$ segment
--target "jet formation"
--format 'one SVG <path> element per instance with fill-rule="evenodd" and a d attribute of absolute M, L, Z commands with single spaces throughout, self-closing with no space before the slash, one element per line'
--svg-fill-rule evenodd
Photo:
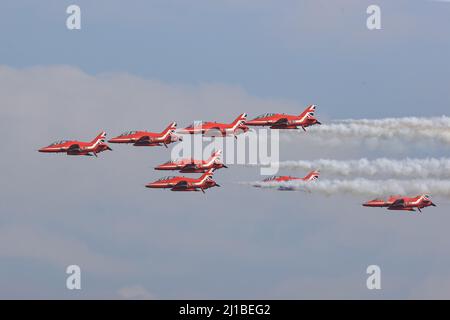
<path fill-rule="evenodd" d="M 308 127 L 322 124 L 315 116 L 316 105 L 309 105 L 300 115 L 290 115 L 282 113 L 265 113 L 251 120 L 247 120 L 247 113 L 242 113 L 230 123 L 207 121 L 196 122 L 177 131 L 177 122 L 171 122 L 162 132 L 155 132 L 134 130 L 125 132 L 107 141 L 112 144 L 131 144 L 138 147 L 147 147 L 164 146 L 168 149 L 168 145 L 182 140 L 181 134 L 200 134 L 204 136 L 218 137 L 237 136 L 248 131 L 250 126 L 266 126 L 272 129 L 301 129 L 305 131 Z M 222 150 L 215 150 L 207 160 L 198 160 L 193 158 L 172 160 L 166 162 L 153 169 L 160 171 L 177 171 L 181 173 L 201 173 L 201 177 L 195 178 L 180 176 L 167 176 L 147 184 L 146 188 L 163 189 L 169 189 L 173 191 L 200 191 L 204 193 L 207 189 L 221 186 L 212 178 L 215 171 L 227 167 L 220 159 Z M 37 150 L 43 153 L 63 153 L 73 156 L 95 156 L 104 151 L 113 151 L 106 142 L 106 132 L 103 131 L 92 140 L 88 142 L 73 140 L 59 140 Z M 436 206 L 431 200 L 429 195 L 423 194 L 415 197 L 397 196 L 391 196 L 386 200 L 376 199 L 363 203 L 363 207 L 381 207 L 389 210 L 412 211 L 420 210 L 426 207 Z M 317 180 L 320 174 L 318 170 L 313 170 L 304 177 L 282 176 L 272 176 L 253 186 L 259 187 L 272 183 L 299 181 L 311 182 Z M 295 190 L 295 188 L 288 185 L 279 187 L 278 190 Z"/>
<path fill-rule="evenodd" d="M 181 134 L 200 134 L 204 136 L 218 137 L 237 136 L 250 130 L 248 125 L 259 126 L 269 124 L 274 129 L 291 129 L 300 127 L 304 128 L 311 125 L 320 124 L 314 117 L 315 105 L 310 105 L 298 116 L 290 116 L 283 114 L 269 114 L 273 116 L 263 119 L 267 122 L 264 124 L 259 121 L 247 121 L 247 113 L 242 113 L 230 123 L 225 123 L 214 121 L 202 121 L 194 123 L 177 131 L 177 122 L 172 122 L 161 132 L 155 132 L 134 130 L 125 132 L 107 141 L 112 144 L 129 144 L 140 147 L 146 147 L 165 146 L 167 149 L 169 144 L 182 140 Z M 221 150 L 217 150 L 212 153 L 210 158 L 206 160 L 188 159 L 171 160 L 154 168 L 160 171 L 167 170 L 178 171 L 182 173 L 204 173 L 198 179 L 181 176 L 164 177 L 145 186 L 149 188 L 163 188 L 175 191 L 202 191 L 218 185 L 212 178 L 213 172 L 218 169 L 228 167 L 220 160 Z M 103 151 L 112 149 L 105 143 L 106 133 L 103 132 L 90 142 L 83 142 L 68 140 L 57 141 L 46 147 L 39 149 L 39 152 L 65 153 L 69 155 L 77 155 L 94 156 Z"/>

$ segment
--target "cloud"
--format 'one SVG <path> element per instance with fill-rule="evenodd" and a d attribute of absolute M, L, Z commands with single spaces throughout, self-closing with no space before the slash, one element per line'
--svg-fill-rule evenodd
<path fill-rule="evenodd" d="M 62 235 L 57 235 L 48 230 L 43 230 L 39 228 L 19 225 L 8 225 L 0 227 L 0 257 L 29 259 L 40 262 L 47 263 L 53 266 L 60 267 L 63 273 L 66 267 L 73 264 L 79 265 L 83 271 L 106 275 L 114 275 L 132 273 L 135 268 L 133 265 L 94 251 L 84 242 Z"/>
<path fill-rule="evenodd" d="M 110 74 L 89 75 L 77 68 L 66 66 L 36 67 L 24 69 L 15 69 L 0 65 L 0 84 L 2 88 L 2 106 L 0 113 L 9 130 L 8 121 L 15 120 L 15 125 L 23 127 L 41 122 L 47 124 L 41 127 L 35 125 L 37 141 L 46 138 L 42 134 L 52 137 L 65 134 L 95 134 L 100 128 L 116 133 L 131 127 L 161 130 L 172 120 L 177 120 L 180 125 L 186 125 L 195 120 L 215 120 L 229 122 L 242 112 L 254 113 L 263 110 L 297 108 L 296 104 L 288 101 L 259 99 L 248 94 L 240 87 L 218 84 L 183 85 L 163 83 L 157 80 L 149 80 L 122 73 Z M 22 95 L 24 89 L 28 94 Z M 228 110 L 225 115 L 222 110 Z"/>
<path fill-rule="evenodd" d="M 448 300 L 450 296 L 450 275 L 447 273 L 440 273 L 430 274 L 417 284 L 417 286 L 411 289 L 410 295 L 409 299 L 433 299 L 431 300 L 438 299 Z"/>
<path fill-rule="evenodd" d="M 273 295 L 278 299 L 357 299 L 378 298 L 382 297 L 382 293 L 375 294 L 369 291 L 365 286 L 365 281 L 363 273 L 360 274 L 342 275 L 338 277 L 327 275 L 323 275 L 320 277 L 307 277 L 300 275 L 285 280 L 278 284 L 274 289 Z"/>

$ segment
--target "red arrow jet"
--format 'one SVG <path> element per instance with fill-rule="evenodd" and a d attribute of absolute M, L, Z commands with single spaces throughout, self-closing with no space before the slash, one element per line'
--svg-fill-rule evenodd
<path fill-rule="evenodd" d="M 319 170 L 316 170 L 309 172 L 305 177 L 301 178 L 302 177 L 282 176 L 273 176 L 265 179 L 261 182 L 285 182 L 298 180 L 305 181 L 313 181 L 318 179 L 320 175 L 320 171 Z"/>
<path fill-rule="evenodd" d="M 259 116 L 252 120 L 246 122 L 246 125 L 251 126 L 270 126 L 271 129 L 297 129 L 300 127 L 306 131 L 306 127 L 314 125 L 320 125 L 321 123 L 315 118 L 314 114 L 316 107 L 315 105 L 309 105 L 299 116 L 293 115 L 271 113 L 267 113 Z"/>
<path fill-rule="evenodd" d="M 172 190 L 170 191 L 197 191 L 201 190 L 204 194 L 206 189 L 210 188 L 215 186 L 220 187 L 212 178 L 214 169 L 209 169 L 198 179 L 181 176 L 172 176 L 164 177 L 154 182 L 147 184 L 146 187 L 151 188 L 167 188 Z"/>
<path fill-rule="evenodd" d="M 95 156 L 99 153 L 106 150 L 112 150 L 104 141 L 106 136 L 106 132 L 101 132 L 97 137 L 90 142 L 83 142 L 71 140 L 64 140 L 55 142 L 48 146 L 42 148 L 37 151 L 47 153 L 67 153 L 67 155 L 76 155 Z"/>
<path fill-rule="evenodd" d="M 319 170 L 316 170 L 309 172 L 305 177 L 301 178 L 302 177 L 282 176 L 274 176 L 264 179 L 260 184 L 256 184 L 253 186 L 257 187 L 261 187 L 264 184 L 270 183 L 297 181 L 304 181 L 308 182 L 310 181 L 314 181 L 318 179 L 320 175 L 320 171 Z M 288 191 L 295 190 L 295 186 L 280 186 L 277 190 Z"/>
<path fill-rule="evenodd" d="M 415 197 L 411 198 L 410 197 L 394 196 L 389 197 L 387 201 L 381 199 L 377 199 L 369 201 L 363 204 L 363 206 L 368 207 L 385 207 L 389 210 L 416 211 L 415 210 L 416 207 L 420 213 L 421 209 L 430 206 L 436 206 L 431 200 L 429 195 L 419 195 Z"/>
<path fill-rule="evenodd" d="M 236 118 L 232 123 L 228 124 L 221 123 L 215 122 L 196 122 L 183 129 L 180 130 L 179 133 L 186 134 L 197 134 L 199 133 L 210 136 L 223 136 L 221 137 L 230 136 L 235 136 L 240 133 L 245 133 L 250 129 L 245 125 L 247 114 L 243 113 Z"/>
<path fill-rule="evenodd" d="M 156 167 L 155 170 L 178 170 L 182 173 L 201 173 L 205 172 L 209 169 L 214 168 L 212 169 L 227 168 L 220 159 L 221 149 L 212 153 L 210 158 L 206 160 L 182 159 L 173 161 L 169 161 Z"/>
<path fill-rule="evenodd" d="M 149 132 L 145 131 L 130 131 L 124 133 L 107 141 L 113 143 L 131 143 L 135 146 L 159 146 L 164 145 L 167 149 L 167 145 L 182 139 L 176 135 L 175 136 L 176 122 L 172 122 L 169 126 L 160 133 Z"/>

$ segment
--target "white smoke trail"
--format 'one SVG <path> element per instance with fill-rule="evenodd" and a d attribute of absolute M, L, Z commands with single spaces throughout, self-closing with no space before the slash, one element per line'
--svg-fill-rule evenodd
<path fill-rule="evenodd" d="M 332 122 L 339 123 L 348 123 L 360 125 L 381 127 L 386 128 L 395 128 L 404 127 L 412 129 L 443 128 L 450 129 L 450 117 L 444 116 L 439 117 L 431 117 L 427 118 L 423 117 L 409 117 L 395 118 L 373 119 L 350 119 L 336 120 Z"/>
<path fill-rule="evenodd" d="M 319 169 L 324 173 L 345 176 L 355 175 L 372 177 L 378 175 L 382 175 L 397 178 L 407 177 L 412 178 L 450 178 L 450 158 L 436 158 L 414 159 L 409 158 L 400 160 L 382 158 L 370 160 L 364 158 L 357 160 L 343 160 L 345 161 L 326 159 L 322 159 L 311 161 L 300 160 L 298 161 L 284 161 L 272 164 L 281 168 L 306 171 Z"/>
<path fill-rule="evenodd" d="M 431 180 L 397 180 L 393 179 L 385 180 L 370 180 L 362 178 L 351 180 L 319 180 L 315 182 L 296 181 L 286 182 L 278 182 L 260 183 L 262 182 L 244 183 L 263 188 L 276 189 L 284 188 L 290 190 L 305 191 L 313 193 L 318 193 L 326 195 L 349 194 L 353 195 L 378 197 L 398 194 L 408 196 L 413 196 L 424 193 L 430 194 L 433 196 L 442 196 L 450 198 L 450 181 L 429 179 Z"/>
<path fill-rule="evenodd" d="M 331 136 L 341 138 L 354 138 L 361 139 L 374 138 L 386 140 L 394 138 L 400 138 L 413 141 L 428 139 L 435 140 L 442 143 L 450 144 L 450 128 L 418 128 L 402 126 L 396 127 L 388 127 L 351 123 L 342 123 L 338 124 L 329 124 L 313 127 L 309 130 L 310 134 L 323 139 L 327 139 Z"/>
<path fill-rule="evenodd" d="M 319 139 L 325 142 L 333 141 L 338 138 L 341 144 L 343 139 L 362 139 L 389 140 L 395 138 L 401 138 L 408 141 L 415 142 L 421 140 L 430 140 L 450 145 L 450 117 L 443 116 L 432 118 L 418 118 L 414 117 L 398 118 L 372 119 L 355 119 L 337 120 L 330 123 L 308 128 L 309 136 Z M 294 130 L 287 132 L 287 137 L 294 135 L 303 135 L 303 132 Z"/>

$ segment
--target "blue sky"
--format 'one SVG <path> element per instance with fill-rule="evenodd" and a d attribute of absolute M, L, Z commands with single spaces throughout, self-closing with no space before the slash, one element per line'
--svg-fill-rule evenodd
<path fill-rule="evenodd" d="M 120 298 L 138 296 L 160 298 L 405 298 L 449 297 L 450 285 L 446 199 L 439 199 L 442 205 L 419 216 L 396 215 L 360 208 L 361 199 L 353 196 L 335 197 L 255 190 L 235 183 L 241 179 L 258 180 L 258 169 L 234 166 L 215 175 L 222 188 L 203 194 L 179 194 L 142 188 L 144 184 L 159 176 L 152 167 L 169 158 L 168 150 L 117 146 L 113 152 L 101 154 L 99 159 L 41 155 L 34 150 L 58 138 L 90 139 L 102 128 L 112 135 L 131 129 L 161 130 L 173 119 L 184 125 L 198 119 L 231 120 L 244 110 L 252 116 L 264 112 L 300 113 L 307 104 L 316 102 L 320 119 L 441 116 L 449 111 L 450 3 L 429 1 L 377 1 L 382 11 L 382 31 L 369 31 L 366 27 L 366 7 L 374 1 L 227 1 L 76 1 L 82 11 L 82 30 L 69 32 L 65 27 L 67 1 L 3 1 L 0 5 L 0 90 L 1 104 L 0 132 L 5 138 L 4 155 L 0 160 L 2 175 L 0 211 L 0 297 Z M 281 160 L 326 158 L 349 159 L 364 157 L 436 157 L 448 155 L 448 147 L 391 141 L 375 148 L 365 144 L 325 148 L 305 140 L 281 145 Z M 65 266 L 73 263 L 81 265 L 84 285 L 80 293 L 65 290 Z M 383 271 L 383 290 L 377 293 L 365 289 L 365 270 L 368 264 L 379 264 Z"/>

